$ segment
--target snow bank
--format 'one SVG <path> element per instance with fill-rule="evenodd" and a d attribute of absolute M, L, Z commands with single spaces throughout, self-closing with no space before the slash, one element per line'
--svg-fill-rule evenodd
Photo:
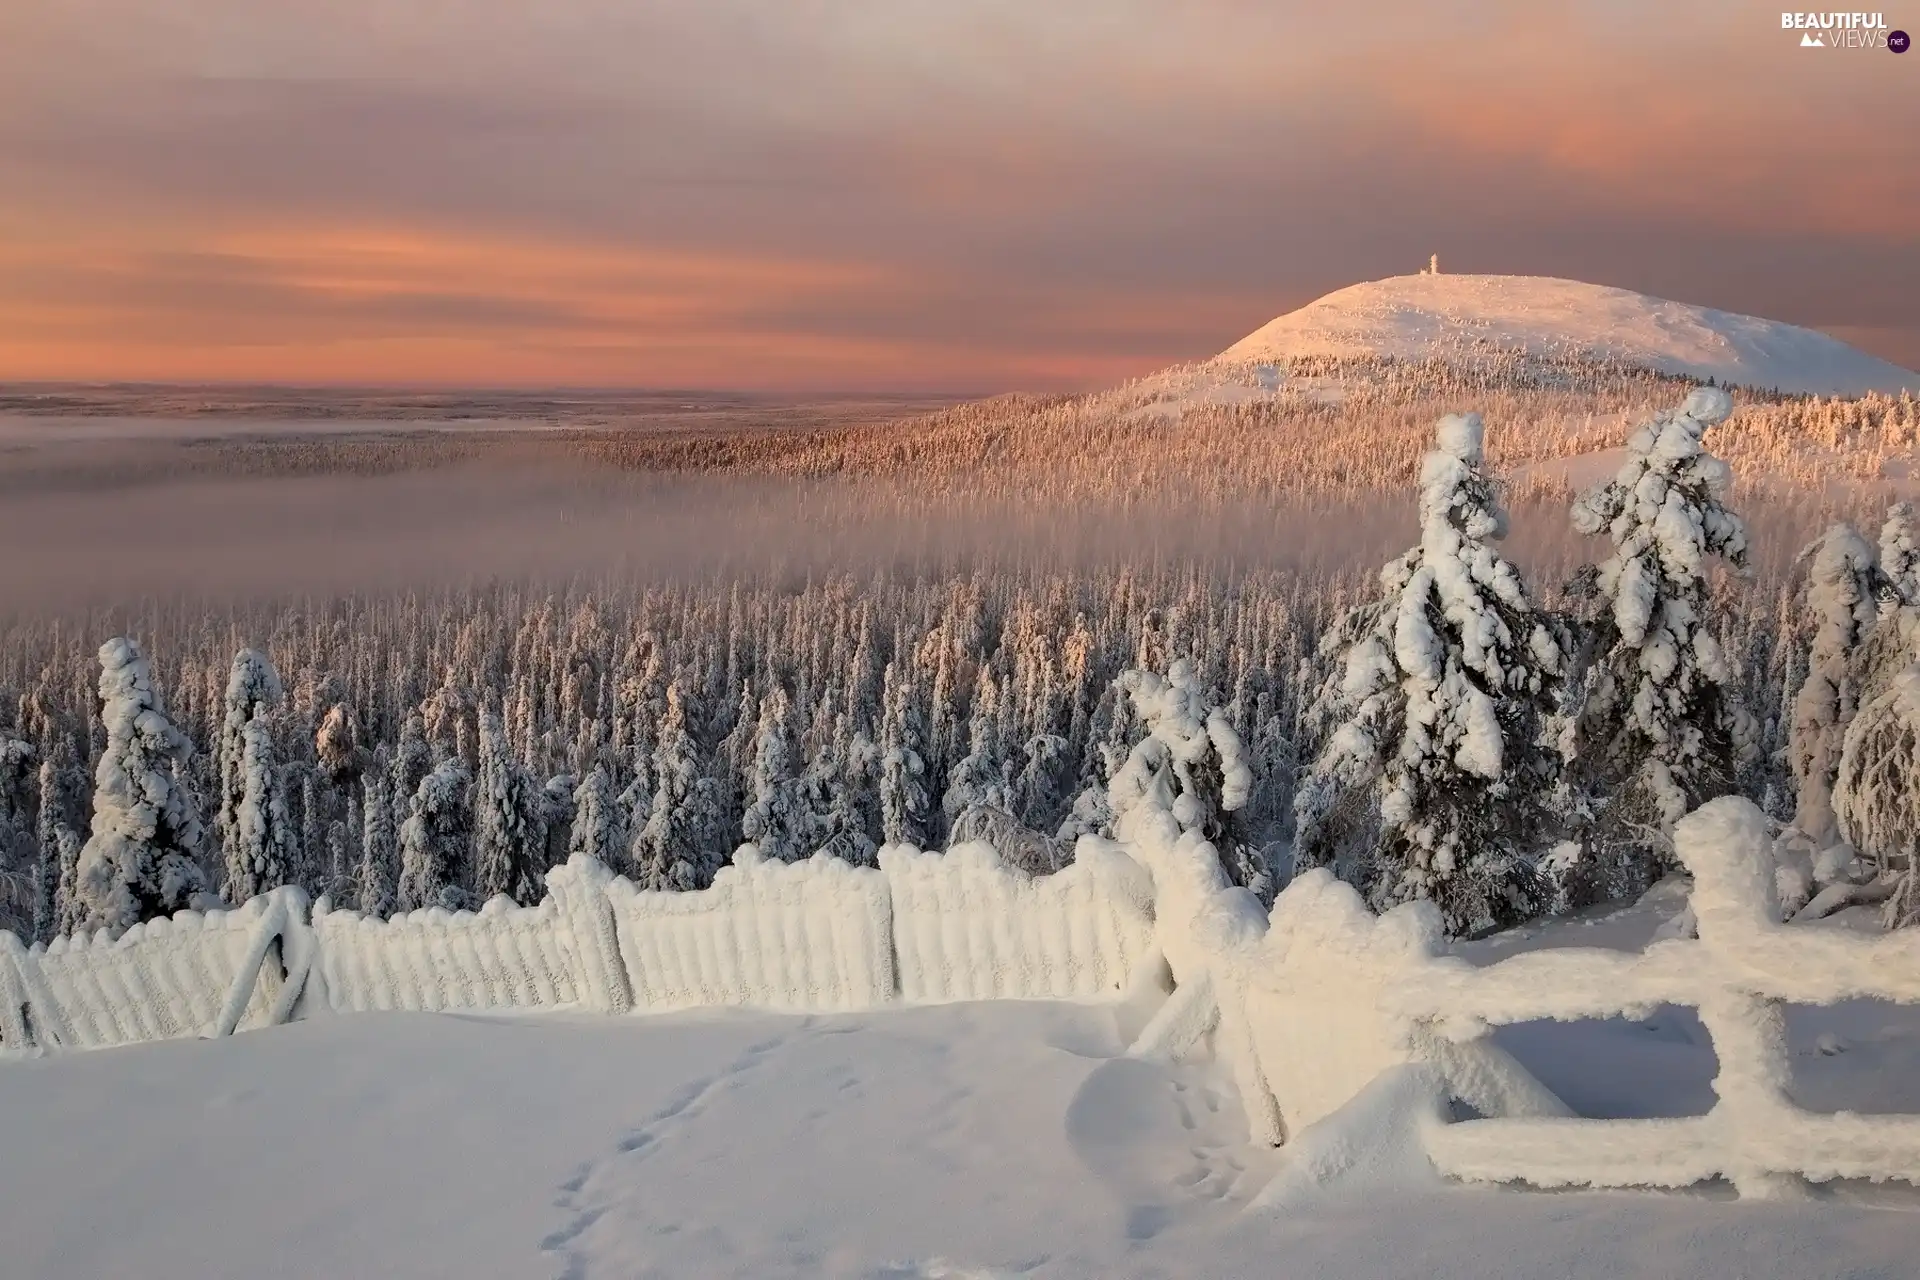
<path fill-rule="evenodd" d="M 763 860 L 753 845 L 737 850 L 732 864 L 718 870 L 711 888 L 690 892 L 643 892 L 621 877 L 606 884 L 636 1007 L 651 1010 L 713 1005 L 813 1011 L 866 1009 L 890 1002 L 895 986 L 890 943 L 890 904 L 886 877 L 821 854 L 794 864 Z"/>
<path fill-rule="evenodd" d="M 11 933 L 0 933 L 0 1038 L 8 1047 L 98 1048 L 138 1041 L 231 1034 L 235 1030 L 285 1021 L 303 986 L 313 953 L 304 919 L 305 895 L 299 888 L 285 886 L 231 911 L 187 912 L 134 925 L 115 939 L 105 930 L 59 938 L 28 950 Z"/>
<path fill-rule="evenodd" d="M 1036 879 L 1006 866 L 992 847 L 978 842 L 959 845 L 943 854 L 924 853 L 904 844 L 882 848 L 878 860 L 892 897 L 892 934 L 901 998 L 913 1004 L 997 998 L 1118 998 L 1140 961 L 1151 951 L 1153 936 L 1152 882 L 1134 861 L 1106 842 L 1082 839 L 1070 866 Z"/>

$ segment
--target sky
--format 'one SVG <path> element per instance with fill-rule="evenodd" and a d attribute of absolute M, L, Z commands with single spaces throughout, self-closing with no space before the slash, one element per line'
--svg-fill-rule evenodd
<path fill-rule="evenodd" d="M 1718 0 L 1391 0 L 1355 5 L 1248 0 L 635 0 L 9 0 L 0 6 L 0 379 L 993 391 L 1095 386 L 1217 351 L 1270 318 L 1345 284 L 1415 271 L 1436 251 L 1445 270 L 1562 275 L 1819 328 L 1908 367 L 1920 367 L 1920 52 L 1800 48 L 1775 9 Z M 1920 33 L 1920 0 L 1886 20 Z"/>

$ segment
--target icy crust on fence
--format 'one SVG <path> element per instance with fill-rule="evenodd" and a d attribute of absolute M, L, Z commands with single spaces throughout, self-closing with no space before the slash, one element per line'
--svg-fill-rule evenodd
<path fill-rule="evenodd" d="M 304 926 L 305 894 L 296 887 L 282 887 L 229 911 L 187 911 L 134 925 L 116 938 L 107 930 L 79 933 L 26 949 L 12 933 L 0 933 L 0 1046 L 95 1048 L 149 1040 L 218 1035 L 286 1020 L 313 957 Z"/>
<path fill-rule="evenodd" d="M 958 845 L 943 854 L 922 852 L 905 844 L 881 849 L 878 860 L 892 894 L 892 928 L 900 997 L 911 1004 L 999 998 L 1116 999 L 1153 946 L 1153 882 L 1140 866 L 1109 842 L 1083 837 L 1070 866 L 1038 879 L 1005 865 L 992 847 L 980 841 Z"/>
<path fill-rule="evenodd" d="M 1475 1036 L 1494 1024 L 1646 1015 L 1660 1004 L 1694 1005 L 1712 1038 L 1719 1065 L 1716 1106 L 1704 1118 L 1635 1120 L 1501 1119 L 1466 1122 L 1435 1131 L 1428 1145 L 1438 1168 L 1456 1177 L 1543 1185 L 1680 1186 L 1722 1175 L 1746 1194 L 1768 1195 L 1788 1185 L 1786 1174 L 1812 1179 L 1913 1177 L 1920 1168 L 1920 1117 L 1809 1114 L 1793 1103 L 1780 1002 L 1827 1004 L 1858 997 L 1920 1003 L 1920 935 L 1908 930 L 1871 938 L 1840 930 L 1780 924 L 1765 817 L 1749 801 L 1730 797 L 1712 801 L 1684 819 L 1676 829 L 1676 851 L 1694 877 L 1692 903 L 1699 939 L 1659 941 L 1639 955 L 1581 949 L 1525 954 L 1479 970 L 1458 961 L 1438 962 L 1386 992 L 1386 1008 L 1409 1022 L 1426 1024 L 1447 1037 Z"/>
<path fill-rule="evenodd" d="M 620 877 L 606 886 L 636 1007 L 652 1010 L 712 1005 L 823 1011 L 867 1009 L 891 1002 L 895 985 L 890 944 L 890 905 L 887 879 L 879 872 L 856 867 L 822 853 L 792 864 L 762 859 L 756 847 L 743 845 L 707 889 L 688 892 L 641 891 Z"/>
<path fill-rule="evenodd" d="M 605 889 L 612 875 L 591 859 L 577 858 L 547 873 L 548 896 L 534 907 L 518 907 L 503 895 L 489 900 L 478 913 L 427 908 L 381 920 L 349 911 L 329 911 L 324 900 L 314 909 L 312 926 L 320 959 L 308 1006 L 339 1012 L 382 1010 L 421 1011 L 574 1007 L 621 1013 L 632 1005 L 625 976 L 620 966 Z"/>
<path fill-rule="evenodd" d="M 335 1013 L 386 1010 L 426 1011 L 561 1007 L 583 1004 L 574 939 L 556 899 L 550 896 L 534 907 L 519 907 L 501 895 L 474 912 L 427 908 L 381 920 L 346 911 L 315 910 L 313 922 L 320 953 L 318 1000 Z"/>

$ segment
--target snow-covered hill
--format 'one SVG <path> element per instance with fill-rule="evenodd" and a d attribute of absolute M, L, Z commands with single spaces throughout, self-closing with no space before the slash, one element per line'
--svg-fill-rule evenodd
<path fill-rule="evenodd" d="M 1421 274 L 1351 285 L 1277 318 L 1228 348 L 1216 360 L 1236 364 L 1309 356 L 1467 359 L 1490 348 L 1550 356 L 1615 360 L 1722 383 L 1817 394 L 1920 391 L 1920 375 L 1867 354 L 1823 333 L 1761 318 L 1668 301 L 1620 289 L 1555 278 L 1526 276 Z"/>

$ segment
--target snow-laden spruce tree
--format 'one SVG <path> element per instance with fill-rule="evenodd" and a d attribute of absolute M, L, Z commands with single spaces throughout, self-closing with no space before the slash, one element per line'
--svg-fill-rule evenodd
<path fill-rule="evenodd" d="M 0 734 L 0 883 L 8 910 L 0 915 L 0 925 L 31 941 L 42 913 L 40 905 L 43 859 L 36 839 L 32 783 L 36 776 L 37 751 L 33 744 L 8 732 Z"/>
<path fill-rule="evenodd" d="M 1444 417 L 1420 471 L 1421 543 L 1381 570 L 1383 600 L 1336 631 L 1357 636 L 1346 653 L 1336 701 L 1344 716 L 1296 796 L 1296 867 L 1327 865 L 1361 889 L 1379 910 L 1416 898 L 1436 901 L 1452 934 L 1480 932 L 1544 910 L 1547 894 L 1533 860 L 1551 844 L 1557 818 L 1547 801 L 1560 764 L 1548 741 L 1568 662 L 1554 622 L 1535 609 L 1516 570 L 1491 545 L 1506 534 L 1506 516 L 1483 466 L 1483 427 L 1477 413 Z"/>
<path fill-rule="evenodd" d="M 182 781 L 192 752 L 189 741 L 168 718 L 154 687 L 147 662 L 132 639 L 121 637 L 103 644 L 98 654 L 102 669 L 98 685 L 106 741 L 96 769 L 91 833 L 79 855 L 76 913 L 83 928 L 122 931 L 134 924 L 190 907 L 206 887 L 201 861 L 202 831 L 198 810 Z"/>
<path fill-rule="evenodd" d="M 885 843 L 924 847 L 929 838 L 929 818 L 932 802 L 925 759 L 926 729 L 909 680 L 895 663 L 889 663 L 884 673 L 880 801 L 882 836 Z"/>
<path fill-rule="evenodd" d="M 813 850 L 805 844 L 810 834 L 793 768 L 793 749 L 787 724 L 790 708 L 785 692 L 776 684 L 760 702 L 753 767 L 748 787 L 749 802 L 741 821 L 742 835 L 769 861 L 791 862 L 808 857 Z"/>
<path fill-rule="evenodd" d="M 624 827 L 624 813 L 617 803 L 606 770 L 596 763 L 574 793 L 575 816 L 570 829 L 569 854 L 595 858 L 619 875 L 633 877 L 634 869 L 628 859 L 628 839 Z"/>
<path fill-rule="evenodd" d="M 412 801 L 421 784 L 434 767 L 432 749 L 426 737 L 423 717 L 416 711 L 406 715 L 388 765 L 387 797 L 392 809 L 392 822 L 396 832 L 405 824 L 411 813 Z"/>
<path fill-rule="evenodd" d="M 1833 784 L 1846 728 L 1855 712 L 1857 692 L 1852 678 L 1853 656 L 1879 617 L 1878 587 L 1881 579 L 1872 548 L 1850 525 L 1835 524 L 1800 554 L 1809 567 L 1803 604 L 1815 627 L 1809 649 L 1807 674 L 1793 700 L 1788 749 L 1789 764 L 1796 783 L 1797 800 L 1793 826 L 1814 853 L 1827 848 L 1837 837 L 1831 805 Z"/>
<path fill-rule="evenodd" d="M 355 872 L 355 902 L 358 910 L 365 915 L 382 918 L 392 913 L 395 905 L 395 868 L 397 857 L 397 835 L 389 793 L 390 766 L 385 746 L 377 748 L 364 775 L 360 860 Z"/>
<path fill-rule="evenodd" d="M 236 777 L 240 790 L 238 802 L 228 820 L 224 898 L 230 905 L 239 905 L 264 892 L 290 882 L 290 871 L 297 857 L 295 828 L 288 812 L 281 773 L 275 759 L 274 743 L 264 707 L 257 708 L 240 733 L 242 749 Z"/>
<path fill-rule="evenodd" d="M 1914 503 L 1900 502 L 1890 506 L 1879 535 L 1879 566 L 1883 575 L 1884 589 L 1882 601 L 1885 608 L 1920 604 L 1920 533 Z"/>
<path fill-rule="evenodd" d="M 1071 746 L 1065 737 L 1051 732 L 1033 734 L 1025 743 L 1023 764 L 1018 775 L 1015 798 L 1021 823 L 1032 830 L 1055 830 L 1071 805 L 1067 769 Z"/>
<path fill-rule="evenodd" d="M 970 807 L 984 806 L 1010 813 L 1013 807 L 1012 791 L 998 730 L 1002 690 L 991 670 L 982 668 L 968 722 L 969 751 L 950 770 L 942 800 L 942 807 L 950 829 Z"/>
<path fill-rule="evenodd" d="M 719 783 L 705 772 L 688 724 L 685 694 L 678 680 L 668 687 L 665 713 L 660 722 L 653 764 L 656 786 L 646 824 L 636 835 L 634 845 L 642 887 L 659 890 L 690 890 L 705 886 L 727 853 L 717 847 L 723 820 L 719 804 Z"/>
<path fill-rule="evenodd" d="M 1584 696 L 1569 742 L 1579 775 L 1596 794 L 1596 820 L 1587 842 L 1594 897 L 1634 896 L 1673 864 L 1670 833 L 1682 814 L 1731 788 L 1736 770 L 1752 747 L 1753 728 L 1738 696 L 1732 667 L 1711 622 L 1707 569 L 1716 557 L 1744 573 L 1748 547 L 1743 523 L 1726 505 L 1732 476 L 1726 464 L 1703 449 L 1702 436 L 1731 413 L 1731 398 L 1717 387 L 1693 390 L 1679 409 L 1660 413 L 1636 430 L 1627 446 L 1627 460 L 1612 479 L 1578 497 L 1571 518 L 1578 532 L 1608 536 L 1614 551 L 1586 580 Z"/>
<path fill-rule="evenodd" d="M 453 910 L 465 907 L 469 900 L 463 882 L 471 851 L 472 821 L 468 800 L 469 774 L 457 758 L 440 761 L 421 781 L 409 803 L 409 815 L 399 832 L 400 875 L 397 895 L 400 912 L 438 906 Z"/>
<path fill-rule="evenodd" d="M 237 816 L 245 795 L 244 760 L 247 749 L 247 729 L 257 716 L 271 717 L 280 706 L 284 696 L 283 685 L 270 659 L 262 652 L 249 648 L 237 653 L 229 671 L 215 753 L 218 777 L 218 805 L 215 816 L 215 834 L 231 880 L 236 856 Z"/>
<path fill-rule="evenodd" d="M 35 875 L 34 940 L 45 941 L 66 930 L 71 915 L 80 839 L 75 829 L 85 787 L 84 775 L 75 761 L 71 741 L 67 734 L 59 734 L 38 768 L 38 803 L 35 818 L 35 841 L 39 855 Z"/>
<path fill-rule="evenodd" d="M 47 909 L 47 921 L 36 932 L 43 941 L 59 934 L 70 934 L 81 926 L 84 911 L 78 883 L 79 853 L 83 843 L 79 826 L 85 807 L 86 778 L 69 736 L 62 733 L 42 763 L 39 775 L 39 804 L 35 824 L 44 870 L 51 883 L 42 887 L 43 904 Z"/>
<path fill-rule="evenodd" d="M 1234 840 L 1229 816 L 1244 806 L 1252 794 L 1252 776 L 1241 741 L 1224 712 L 1211 708 L 1190 663 L 1185 658 L 1173 661 L 1165 678 L 1139 669 L 1126 670 L 1115 683 L 1136 713 L 1128 720 L 1144 732 L 1115 770 L 1108 788 L 1107 808 L 1117 820 L 1144 803 L 1166 808 L 1183 832 L 1196 832 L 1216 846 L 1225 865 L 1230 862 L 1225 850 Z"/>
<path fill-rule="evenodd" d="M 544 798 L 528 772 L 511 753 L 498 711 L 490 706 L 482 711 L 479 723 L 479 763 L 474 808 L 475 889 L 482 902 L 503 894 L 521 905 L 532 905 L 541 896 L 541 869 L 535 866 L 536 851 L 545 854 Z"/>
<path fill-rule="evenodd" d="M 880 778 L 879 749 L 866 734 L 853 732 L 845 713 L 836 716 L 830 746 L 809 764 L 800 781 L 801 808 L 807 820 L 807 831 L 801 846 L 805 857 L 820 851 L 856 866 L 874 866 L 877 847 L 870 833 L 878 827 L 878 808 L 872 803 Z"/>

